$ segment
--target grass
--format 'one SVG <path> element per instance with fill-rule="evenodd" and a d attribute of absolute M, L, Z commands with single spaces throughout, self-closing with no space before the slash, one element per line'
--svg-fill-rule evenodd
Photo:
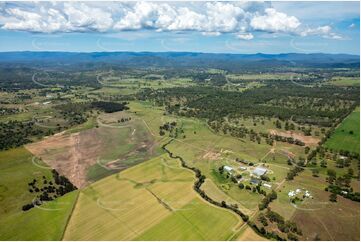
<path fill-rule="evenodd" d="M 329 83 L 336 86 L 359 86 L 360 84 L 360 80 L 359 78 L 351 77 L 333 77 L 330 81 Z"/>
<path fill-rule="evenodd" d="M 22 148 L 18 148 L 0 152 L 0 180 L 1 188 L 0 192 L 1 200 L 1 217 L 4 219 L 21 210 L 21 207 L 27 203 L 31 202 L 34 197 L 28 190 L 28 182 L 32 181 L 35 178 L 39 178 L 45 175 L 48 181 L 52 176 L 49 169 L 43 169 L 36 166 L 31 162 L 32 155 L 26 149 L 21 147 Z"/>
<path fill-rule="evenodd" d="M 360 147 L 360 111 L 358 107 L 354 112 L 353 112 L 347 117 L 343 121 L 336 129 L 329 139 L 326 141 L 325 146 L 328 148 L 335 150 L 346 150 L 352 152 L 359 153 Z M 350 133 L 352 130 L 352 134 Z"/>
<path fill-rule="evenodd" d="M 191 171 L 181 168 L 179 162 L 163 155 L 96 182 L 88 187 L 80 194 L 79 199 L 65 233 L 64 240 L 132 240 L 138 238 L 150 238 L 157 235 L 158 231 L 163 231 L 163 236 L 173 233 L 174 237 L 168 239 L 195 238 L 202 238 L 195 237 L 193 224 L 200 228 L 202 236 L 208 238 L 206 234 L 212 234 L 213 239 L 223 239 L 232 233 L 232 228 L 238 223 L 239 219 L 235 214 L 208 204 L 200 199 L 193 189 L 194 175 Z M 212 226 L 216 221 L 219 227 L 219 235 Z M 197 209 L 192 209 L 195 205 Z M 164 237 L 157 237 L 159 239 Z"/>
<path fill-rule="evenodd" d="M 34 165 L 31 161 L 32 156 L 24 147 L 0 152 L 0 219 L 0 240 L 60 240 L 65 227 L 76 197 L 77 191 L 75 191 L 44 205 L 39 208 L 34 208 L 25 212 L 22 211 L 22 206 L 31 202 L 34 197 L 28 190 L 28 182 L 35 178 L 46 176 L 48 180 L 52 177 L 51 173 L 49 169 L 40 168 Z M 40 208 L 51 209 L 49 210 L 43 210 Z"/>
<path fill-rule="evenodd" d="M 204 204 L 205 203 L 198 198 L 194 199 L 180 210 L 175 212 L 136 238 L 136 240 L 226 240 L 233 233 L 231 229 L 233 227 L 237 224 L 237 218 L 233 216 L 229 216 L 226 211 Z"/>
<path fill-rule="evenodd" d="M 220 202 L 225 201 L 229 204 L 237 204 L 241 211 L 249 215 L 251 212 L 251 210 L 247 208 L 245 207 L 247 206 L 242 205 L 242 202 L 244 203 L 244 201 L 236 201 L 238 200 L 233 199 L 219 188 L 217 187 L 211 179 L 206 179 L 205 183 L 202 185 L 201 189 L 205 191 L 208 196 L 214 200 Z"/>
<path fill-rule="evenodd" d="M 279 190 L 277 188 L 278 198 L 270 204 L 271 209 L 282 215 L 285 219 L 289 219 L 297 223 L 297 225 L 303 230 L 303 240 L 313 240 L 317 233 L 322 240 L 340 240 L 344 239 L 351 240 L 358 240 L 359 232 L 359 203 L 348 200 L 338 196 L 337 204 L 329 202 L 329 193 L 323 190 L 328 185 L 325 181 L 325 176 L 313 177 L 311 170 L 306 170 L 302 172 L 292 181 L 285 182 Z M 311 194 L 313 198 L 306 199 L 302 202 L 297 203 L 296 207 L 292 205 L 288 196 L 288 191 L 297 189 L 299 188 L 307 189 Z"/>

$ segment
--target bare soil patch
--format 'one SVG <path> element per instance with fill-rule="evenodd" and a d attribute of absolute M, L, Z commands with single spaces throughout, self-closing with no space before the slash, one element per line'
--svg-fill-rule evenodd
<path fill-rule="evenodd" d="M 204 159 L 212 160 L 216 160 L 220 158 L 221 157 L 221 153 L 219 153 L 211 151 L 207 151 L 202 157 Z"/>
<path fill-rule="evenodd" d="M 317 145 L 320 140 L 319 138 L 314 137 L 310 136 L 306 136 L 302 134 L 292 131 L 284 131 L 284 132 L 270 129 L 272 130 L 269 130 L 270 134 L 275 135 L 277 135 L 287 137 L 291 137 L 295 139 L 301 140 L 303 142 L 308 146 L 313 146 Z"/>
<path fill-rule="evenodd" d="M 156 149 L 157 144 L 152 137 L 141 133 L 134 133 L 138 135 L 131 135 L 133 127 L 126 129 L 117 129 L 105 127 L 99 127 L 72 134 L 60 133 L 47 138 L 39 142 L 26 145 L 26 148 L 37 157 L 41 158 L 48 165 L 66 177 L 77 187 L 82 189 L 95 179 L 89 177 L 89 170 L 93 171 L 96 166 L 100 167 L 96 169 L 106 169 L 103 173 L 107 175 L 120 171 L 148 159 L 156 153 Z M 102 160 L 101 164 L 99 164 L 99 160 Z"/>
<path fill-rule="evenodd" d="M 26 145 L 27 149 L 36 156 L 40 158 L 51 167 L 59 172 L 59 174 L 66 176 L 73 184 L 79 188 L 85 187 L 88 183 L 86 179 L 87 168 L 95 164 L 97 155 L 98 155 L 103 145 L 101 139 L 97 138 L 97 134 L 95 128 L 81 132 L 68 135 L 60 134 L 52 136 L 39 142 Z"/>

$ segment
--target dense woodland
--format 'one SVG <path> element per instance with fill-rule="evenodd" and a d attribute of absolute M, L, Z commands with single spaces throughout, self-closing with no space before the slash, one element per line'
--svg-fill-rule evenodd
<path fill-rule="evenodd" d="M 52 130 L 47 130 L 38 127 L 34 125 L 34 122 L 9 121 L 10 122 L 0 122 L 0 150 L 5 150 L 17 147 L 27 143 L 31 142 L 31 138 L 36 137 L 43 137 L 41 136 L 52 134 Z"/>

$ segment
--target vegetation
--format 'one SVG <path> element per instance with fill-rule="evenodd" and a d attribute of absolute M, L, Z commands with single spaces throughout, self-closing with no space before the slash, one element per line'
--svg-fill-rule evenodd
<path fill-rule="evenodd" d="M 337 151 L 347 151 L 352 152 L 359 153 L 360 143 L 359 144 L 360 136 L 360 115 L 359 108 L 358 108 L 348 116 L 336 129 L 332 134 L 330 138 L 326 141 L 325 146 L 330 149 Z"/>
<path fill-rule="evenodd" d="M 239 63 L 229 67 L 229 60 L 221 65 L 209 62 L 195 66 L 173 65 L 175 57 L 160 55 L 151 68 L 98 63 L 61 66 L 49 63 L 49 74 L 37 73 L 31 82 L 37 63 L 26 65 L 0 64 L 0 101 L 0 185 L 0 239 L 70 240 L 236 240 L 248 231 L 271 240 L 307 240 L 311 239 L 358 240 L 359 204 L 359 85 L 353 85 L 359 74 L 358 68 L 314 67 L 258 66 L 239 68 Z M 290 197 L 289 191 L 308 191 L 308 197 Z M 259 177 L 253 171 L 261 166 L 268 171 Z M 157 67 L 160 58 L 169 61 L 166 68 Z M 290 81 L 290 76 L 296 77 L 297 81 Z M 73 184 L 81 184 L 78 191 Z M 51 165 L 55 170 L 47 166 L 42 160 Z M 25 150 L 33 151 L 34 157 Z M 57 210 L 50 214 L 47 209 Z M 133 64 L 140 60 L 134 57 Z"/>

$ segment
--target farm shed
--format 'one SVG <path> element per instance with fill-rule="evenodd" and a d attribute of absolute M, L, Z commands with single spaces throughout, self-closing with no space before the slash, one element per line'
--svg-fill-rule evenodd
<path fill-rule="evenodd" d="M 263 167 L 258 167 L 253 170 L 253 175 L 257 176 L 258 177 L 262 176 L 263 175 L 267 172 L 267 169 Z"/>
<path fill-rule="evenodd" d="M 232 167 L 228 166 L 224 166 L 223 169 L 228 172 L 230 172 L 234 169 Z"/>

